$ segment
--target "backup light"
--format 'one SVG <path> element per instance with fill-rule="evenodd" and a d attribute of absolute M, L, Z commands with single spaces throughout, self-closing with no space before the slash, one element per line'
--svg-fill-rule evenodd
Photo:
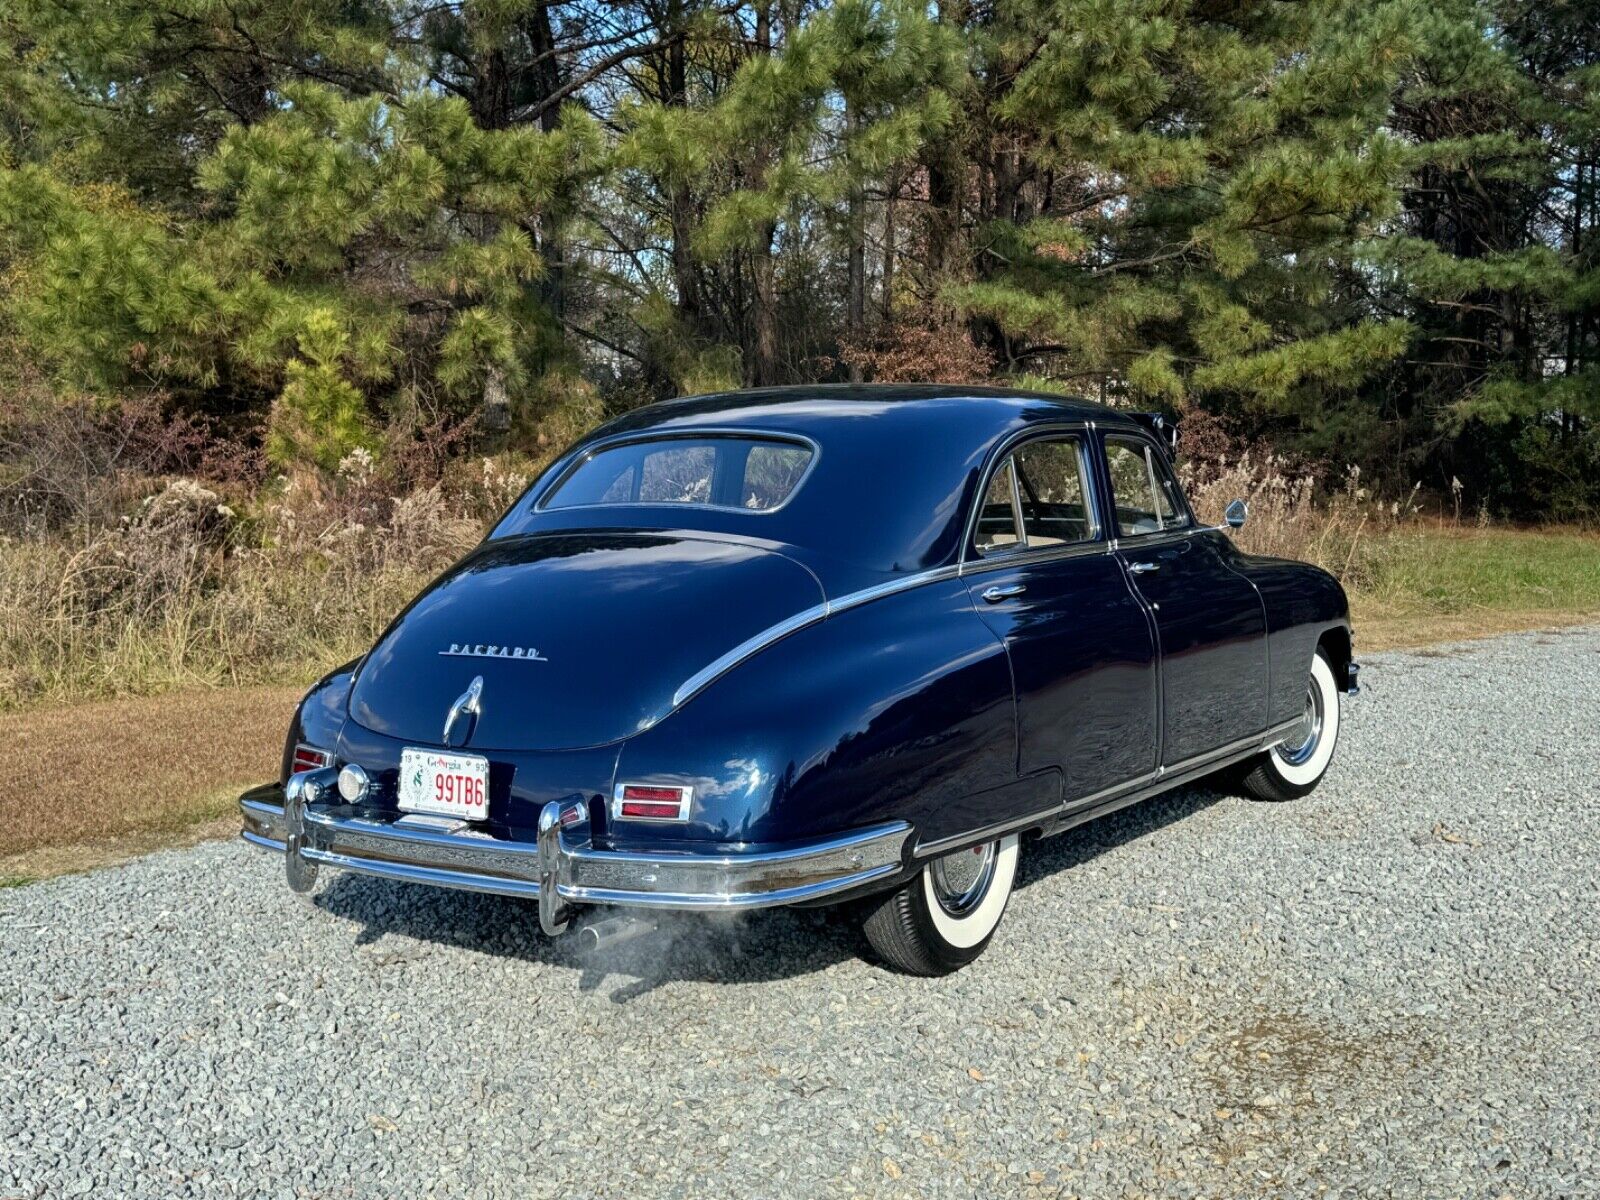
<path fill-rule="evenodd" d="M 617 789 L 614 800 L 613 815 L 617 819 L 636 820 L 675 821 L 686 819 L 694 790 L 690 787 L 647 784 L 622 784 Z"/>
<path fill-rule="evenodd" d="M 348 803 L 355 804 L 366 798 L 370 787 L 370 779 L 367 773 L 358 763 L 348 763 L 341 770 L 338 777 L 338 789 L 342 798 Z"/>

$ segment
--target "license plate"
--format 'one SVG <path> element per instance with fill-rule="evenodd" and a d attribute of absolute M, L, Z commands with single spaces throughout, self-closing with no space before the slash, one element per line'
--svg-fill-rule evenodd
<path fill-rule="evenodd" d="M 434 814 L 470 820 L 484 820 L 487 816 L 489 761 L 481 756 L 443 753 L 429 750 L 403 749 L 397 801 L 402 811 Z"/>

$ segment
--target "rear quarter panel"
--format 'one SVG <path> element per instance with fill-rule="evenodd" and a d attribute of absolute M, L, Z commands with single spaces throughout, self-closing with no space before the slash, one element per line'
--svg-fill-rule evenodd
<path fill-rule="evenodd" d="M 1015 787 L 1016 737 L 1010 670 L 1003 645 L 977 616 L 963 581 L 953 578 L 914 588 L 835 614 L 776 643 L 719 678 L 667 719 L 623 744 L 617 781 L 676 781 L 696 787 L 694 813 L 684 824 L 630 824 L 612 831 L 618 845 L 694 842 L 769 844 L 816 837 L 898 818 L 912 822 L 926 840 L 1012 814 L 992 811 L 1030 803 Z"/>

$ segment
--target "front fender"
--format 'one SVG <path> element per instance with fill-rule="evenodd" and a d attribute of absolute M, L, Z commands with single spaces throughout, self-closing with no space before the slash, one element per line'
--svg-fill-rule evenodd
<path fill-rule="evenodd" d="M 1269 723 L 1275 724 L 1295 718 L 1305 710 L 1308 671 L 1320 640 L 1331 630 L 1343 630 L 1345 647 L 1349 645 L 1350 622 L 1348 600 L 1337 578 L 1321 568 L 1305 562 L 1241 554 L 1235 567 L 1255 584 L 1263 600 L 1267 623 L 1269 659 Z"/>
<path fill-rule="evenodd" d="M 983 823 L 970 809 L 976 794 L 1011 783 L 1016 775 L 1016 726 L 1010 671 L 1004 647 L 976 614 L 964 582 L 954 578 L 932 582 L 833 614 L 784 638 L 730 669 L 658 725 L 626 741 L 620 753 L 617 782 L 674 782 L 696 788 L 689 820 L 669 823 L 614 823 L 609 833 L 618 845 L 679 843 L 770 844 L 823 836 L 888 820 L 905 819 L 926 835 L 953 822 Z"/>

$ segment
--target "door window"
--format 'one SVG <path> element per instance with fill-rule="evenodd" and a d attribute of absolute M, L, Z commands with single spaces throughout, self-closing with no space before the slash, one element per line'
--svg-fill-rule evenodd
<path fill-rule="evenodd" d="M 1107 466 L 1111 481 L 1115 515 L 1119 536 L 1129 537 L 1185 527 L 1190 521 L 1179 501 L 1176 482 L 1166 465 L 1145 442 L 1108 439 L 1106 443 Z"/>
<path fill-rule="evenodd" d="M 1099 533 L 1085 483 L 1083 455 L 1079 438 L 1054 438 L 1029 442 L 1009 455 L 991 477 L 977 524 L 976 547 L 983 554 L 1054 547 L 1091 540 Z"/>
<path fill-rule="evenodd" d="M 1028 443 L 1013 454 L 1012 459 L 1016 473 L 1026 543 L 1031 548 L 1054 546 L 1090 540 L 1097 533 L 1084 484 L 1083 459 L 1078 438 L 1044 440 Z"/>

